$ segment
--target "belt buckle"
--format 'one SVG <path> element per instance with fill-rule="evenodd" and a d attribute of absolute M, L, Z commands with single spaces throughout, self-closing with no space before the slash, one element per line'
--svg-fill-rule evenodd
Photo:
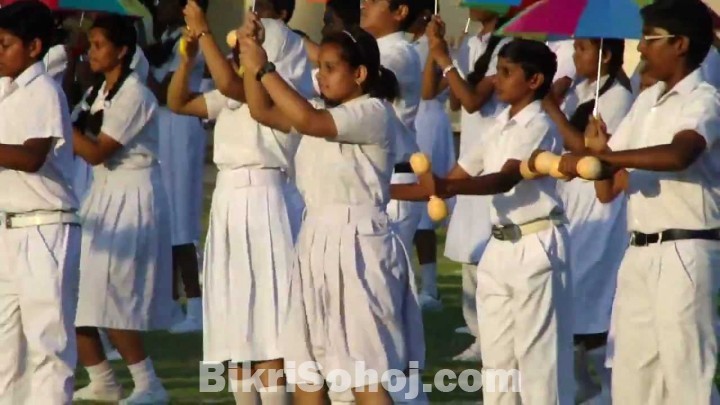
<path fill-rule="evenodd" d="M 493 237 L 499 240 L 506 241 L 518 241 L 522 236 L 521 228 L 517 225 L 513 224 L 511 225 L 499 226 L 493 227 L 492 232 Z"/>
<path fill-rule="evenodd" d="M 12 219 L 14 216 L 14 214 L 6 213 L 2 215 L 4 216 L 3 217 L 2 220 L 6 229 L 12 229 Z"/>
<path fill-rule="evenodd" d="M 631 236 L 630 242 L 632 246 L 641 247 L 645 247 L 649 245 L 647 235 L 641 233 L 635 232 L 633 232 Z"/>

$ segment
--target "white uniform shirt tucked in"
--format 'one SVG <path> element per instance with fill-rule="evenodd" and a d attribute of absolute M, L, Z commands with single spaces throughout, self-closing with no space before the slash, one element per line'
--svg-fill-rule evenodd
<path fill-rule="evenodd" d="M 393 164 L 392 150 L 394 143 L 393 123 L 396 119 L 392 108 L 389 103 L 368 96 L 364 96 L 328 110 L 333 117 L 338 133 L 336 139 L 328 139 L 303 136 L 298 152 L 297 161 L 297 184 L 309 208 L 327 205 L 344 205 L 385 206 L 389 200 L 389 187 Z"/>
<path fill-rule="evenodd" d="M 512 159 L 519 160 L 528 159 L 536 148 L 559 153 L 561 145 L 549 118 L 543 111 L 539 101 L 535 101 L 519 112 L 513 118 L 509 117 L 509 107 L 498 116 L 496 125 L 492 127 L 479 145 L 459 159 L 458 163 L 470 176 L 499 172 L 507 161 Z M 540 218 L 546 217 L 557 207 L 561 205 L 556 192 L 556 181 L 550 177 L 529 181 L 522 181 L 507 193 L 493 195 L 490 211 L 491 225 L 524 224 Z"/>
<path fill-rule="evenodd" d="M 78 208 L 78 202 L 70 187 L 70 172 L 73 164 L 72 133 L 67 104 L 60 88 L 46 72 L 42 62 L 38 62 L 27 69 L 11 83 L 0 101 L 0 143 L 12 145 L 21 145 L 28 140 L 38 138 L 54 138 L 54 143 L 41 169 L 35 174 L 0 167 L 0 184 L 11 192 L 0 193 L 0 211 L 10 213 L 20 213 L 38 210 L 72 210 Z"/>
<path fill-rule="evenodd" d="M 720 146 L 717 141 L 720 134 L 720 96 L 715 88 L 703 81 L 700 70 L 696 70 L 664 94 L 667 86 L 660 82 L 639 95 L 631 110 L 609 142 L 609 147 L 615 151 L 641 148 L 671 143 L 674 136 L 685 129 L 695 131 L 706 139 L 708 149 L 687 169 L 680 172 L 656 172 L 641 170 L 630 170 L 628 217 L 628 230 L 646 233 L 655 233 L 670 229 L 710 229 L 720 227 L 720 159 Z"/>
<path fill-rule="evenodd" d="M 105 164 L 108 168 L 138 169 L 150 167 L 155 161 L 158 151 L 158 131 L 157 120 L 152 118 L 158 107 L 155 97 L 148 88 L 143 85 L 135 74 L 131 74 L 110 102 L 104 102 L 107 95 L 104 82 L 90 110 L 93 114 L 103 109 L 103 121 L 101 132 L 123 145 L 122 149 L 116 152 Z"/>
<path fill-rule="evenodd" d="M 216 120 L 214 148 L 214 162 L 220 170 L 231 170 L 241 168 L 272 168 L 287 171 L 291 169 L 291 157 L 294 152 L 298 142 L 297 136 L 287 134 L 263 126 L 252 119 L 247 104 L 241 103 L 224 96 L 217 89 L 204 95 L 209 118 Z"/>
<path fill-rule="evenodd" d="M 377 39 L 382 65 L 394 73 L 399 83 L 400 95 L 394 103 L 395 111 L 403 124 L 414 132 L 414 123 L 421 97 L 422 75 L 419 56 L 412 46 L 405 38 L 403 32 L 397 32 Z"/>

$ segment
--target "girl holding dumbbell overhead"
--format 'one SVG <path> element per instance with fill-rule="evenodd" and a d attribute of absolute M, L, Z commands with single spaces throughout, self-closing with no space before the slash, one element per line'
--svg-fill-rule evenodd
<path fill-rule="evenodd" d="M 122 390 L 103 352 L 97 328 L 104 328 L 130 369 L 135 389 L 126 400 L 129 404 L 167 402 L 167 394 L 156 374 L 151 360 L 144 351 L 141 332 L 168 328 L 171 323 L 171 252 L 168 204 L 157 160 L 158 146 L 157 100 L 129 68 L 136 45 L 136 32 L 131 22 L 120 16 L 109 15 L 96 19 L 89 33 L 90 46 L 89 57 L 91 70 L 105 76 L 86 100 L 89 107 L 74 124 L 74 152 L 93 166 L 94 180 L 82 207 L 83 231 L 78 308 L 75 323 L 77 328 L 79 360 L 89 374 L 91 384 L 75 392 L 74 400 L 120 401 Z"/>
<path fill-rule="evenodd" d="M 400 242 L 393 232 L 385 208 L 389 200 L 390 182 L 394 159 L 395 125 L 400 125 L 389 101 L 396 96 L 397 83 L 393 74 L 381 66 L 377 44 L 370 34 L 356 27 L 325 37 L 321 45 L 318 80 L 324 101 L 310 102 L 291 88 L 278 74 L 254 38 L 262 30 L 258 20 L 250 15 L 251 33 L 241 40 L 242 61 L 246 69 L 245 83 L 250 110 L 256 118 L 270 126 L 286 131 L 295 129 L 301 138 L 296 160 L 297 181 L 308 207 L 296 247 L 297 258 L 290 282 L 289 311 L 285 326 L 285 359 L 296 363 L 317 362 L 323 373 L 314 381 L 300 380 L 295 372 L 295 402 L 303 404 L 319 404 L 324 402 L 325 377 L 333 370 L 344 370 L 352 376 L 353 392 L 358 403 L 389 404 L 393 400 L 379 384 L 385 382 L 354 374 L 357 361 L 362 361 L 381 376 L 389 369 L 405 370 L 411 360 L 419 360 L 424 354 L 420 319 L 407 261 Z M 415 330 L 405 328 L 408 316 L 418 316 Z M 366 386 L 377 386 L 378 390 L 358 389 Z"/>
<path fill-rule="evenodd" d="M 167 90 L 172 74 L 180 64 L 180 41 L 185 25 L 182 12 L 187 0 L 159 0 L 156 11 L 157 22 L 164 30 L 159 42 L 147 48 L 146 55 L 151 65 L 151 72 L 147 84 L 156 96 L 161 107 L 158 111 L 160 130 L 160 142 L 159 159 L 163 173 L 163 179 L 170 201 L 173 253 L 173 295 L 176 303 L 180 297 L 178 286 L 181 278 L 187 300 L 187 311 L 185 317 L 172 325 L 171 333 L 184 333 L 202 330 L 202 301 L 199 280 L 199 267 L 196 244 L 200 241 L 200 228 L 203 197 L 203 178 L 206 142 L 206 134 L 201 122 L 197 117 L 175 114 L 166 107 Z M 190 84 L 192 91 L 198 91 L 203 78 L 205 62 L 201 52 L 194 60 Z M 207 8 L 207 0 L 198 1 L 202 8 Z"/>
<path fill-rule="evenodd" d="M 569 222 L 568 231 L 572 241 L 570 248 L 574 320 L 573 325 L 575 337 L 575 374 L 577 384 L 576 401 L 580 403 L 599 393 L 601 387 L 604 395 L 610 395 L 610 373 L 605 367 L 605 351 L 618 270 L 627 242 L 624 199 L 618 199 L 611 204 L 602 204 L 596 199 L 594 182 L 579 178 L 566 182 L 558 182 L 559 191 Z M 583 79 L 570 88 L 561 109 L 555 102 L 553 97 L 546 97 L 544 101 L 545 110 L 554 122 L 563 137 L 566 149 L 575 152 L 585 151 L 584 132 L 595 107 L 607 124 L 609 131 L 614 132 L 631 107 L 633 99 L 628 83 L 621 78 L 624 50 L 624 40 L 608 39 L 576 39 L 574 43 L 574 62 L 577 74 Z M 595 384 L 590 375 L 589 360 L 602 385 Z M 600 77 L 600 96 L 596 104 L 595 95 L 598 77 Z M 599 73 L 597 62 L 601 59 Z"/>

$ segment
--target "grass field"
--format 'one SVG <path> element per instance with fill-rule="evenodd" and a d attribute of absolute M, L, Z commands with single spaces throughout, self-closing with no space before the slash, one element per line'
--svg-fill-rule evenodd
<path fill-rule="evenodd" d="M 424 383 L 431 383 L 436 371 L 442 369 L 452 369 L 458 374 L 465 369 L 480 366 L 477 364 L 452 362 L 451 358 L 472 344 L 472 337 L 454 333 L 455 328 L 464 325 L 461 307 L 461 275 L 458 267 L 442 257 L 444 242 L 444 235 L 440 235 L 438 282 L 444 306 L 441 312 L 425 315 L 425 332 L 427 351 L 427 368 L 423 376 Z M 205 403 L 234 403 L 231 394 L 226 392 L 215 394 L 199 392 L 199 363 L 202 358 L 202 337 L 200 333 L 196 334 L 174 335 L 163 332 L 147 334 L 147 349 L 153 360 L 158 375 L 171 395 L 172 403 L 200 404 Z M 477 403 L 480 393 L 470 394 L 458 389 L 450 393 L 434 392 L 429 394 L 431 402 L 458 403 Z M 129 373 L 123 362 L 114 362 L 113 366 L 127 393 L 132 389 L 132 381 Z M 211 177 L 206 180 L 206 210 L 209 210 L 213 186 Z M 87 375 L 84 370 L 78 369 L 76 387 L 81 387 L 87 384 Z"/>

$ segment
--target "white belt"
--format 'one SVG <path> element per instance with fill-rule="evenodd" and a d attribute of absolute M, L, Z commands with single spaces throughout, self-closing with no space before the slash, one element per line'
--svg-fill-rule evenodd
<path fill-rule="evenodd" d="M 55 211 L 36 211 L 34 212 L 16 214 L 6 213 L 2 215 L 2 223 L 6 229 L 10 229 L 48 225 L 59 224 L 80 224 L 80 217 L 75 212 Z"/>
<path fill-rule="evenodd" d="M 518 225 L 515 224 L 502 226 L 493 226 L 492 230 L 492 234 L 496 239 L 504 241 L 516 241 L 527 235 L 538 233 L 556 226 L 563 224 L 565 221 L 561 213 L 554 212 L 548 217 L 538 219 L 524 224 Z"/>

